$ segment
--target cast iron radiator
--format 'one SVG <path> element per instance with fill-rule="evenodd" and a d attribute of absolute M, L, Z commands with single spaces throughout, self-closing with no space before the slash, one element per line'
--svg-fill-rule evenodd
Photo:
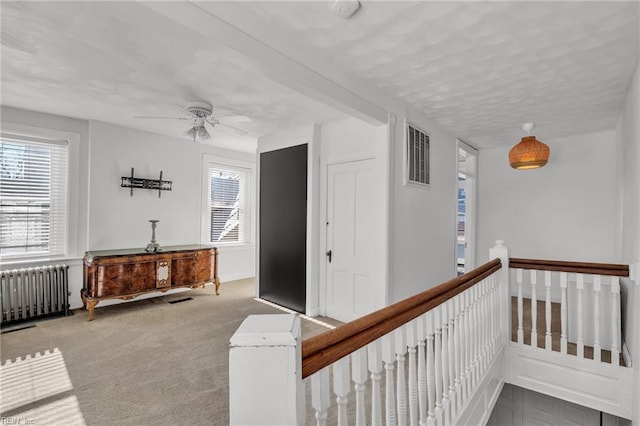
<path fill-rule="evenodd" d="M 27 268 L 7 270 L 0 273 L 0 296 L 2 308 L 2 315 L 0 322 L 2 324 L 56 314 L 68 315 L 69 309 L 68 272 L 68 265 L 51 265 Z"/>

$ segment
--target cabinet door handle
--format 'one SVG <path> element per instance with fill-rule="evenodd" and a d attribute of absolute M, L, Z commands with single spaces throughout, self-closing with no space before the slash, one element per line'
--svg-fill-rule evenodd
<path fill-rule="evenodd" d="M 328 258 L 329 263 L 331 263 L 332 259 L 332 250 L 330 250 L 326 252 L 326 255 Z"/>

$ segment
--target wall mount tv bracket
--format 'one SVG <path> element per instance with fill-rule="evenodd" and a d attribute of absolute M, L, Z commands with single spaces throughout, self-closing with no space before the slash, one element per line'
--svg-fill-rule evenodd
<path fill-rule="evenodd" d="M 144 188 L 154 190 L 158 190 L 158 198 L 160 198 L 162 191 L 172 191 L 172 181 L 162 180 L 163 171 L 160 171 L 159 179 L 154 179 L 140 178 L 134 177 L 134 169 L 132 166 L 131 171 L 131 177 L 121 177 L 121 187 L 126 187 L 130 188 L 130 196 L 133 196 L 133 192 L 134 188 Z"/>

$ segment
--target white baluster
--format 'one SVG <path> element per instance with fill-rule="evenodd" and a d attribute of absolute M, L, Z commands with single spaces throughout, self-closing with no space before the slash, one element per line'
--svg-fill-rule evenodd
<path fill-rule="evenodd" d="M 443 321 L 442 330 L 442 369 L 443 373 L 442 375 L 443 381 L 442 392 L 443 390 L 442 398 L 442 402 L 444 417 L 444 424 L 446 425 L 450 424 L 451 405 L 450 398 L 450 369 L 449 352 L 450 348 L 449 337 L 449 327 L 450 319 L 449 315 L 450 309 L 450 300 L 442 304 L 442 323 Z"/>
<path fill-rule="evenodd" d="M 464 297 L 463 297 L 465 309 L 464 312 L 464 335 L 465 369 L 464 371 L 465 379 L 463 383 L 463 392 L 465 400 L 469 397 L 471 389 L 471 356 L 472 358 L 471 349 L 471 328 L 470 305 L 470 295 L 468 290 L 463 293 Z"/>
<path fill-rule="evenodd" d="M 418 423 L 418 396 L 417 373 L 416 366 L 417 358 L 417 320 L 407 323 L 405 329 L 407 338 L 409 358 L 408 374 L 409 414 L 409 424 L 412 426 L 416 426 Z"/>
<path fill-rule="evenodd" d="M 497 334 L 499 329 L 497 319 L 497 314 L 499 307 L 497 303 L 497 294 L 498 296 L 497 287 L 497 273 L 491 276 L 490 284 L 489 301 L 490 329 L 490 333 L 489 337 L 490 341 L 490 358 L 493 359 L 496 349 L 498 338 Z"/>
<path fill-rule="evenodd" d="M 577 310 L 577 327 L 578 331 L 577 342 L 577 356 L 580 358 L 584 358 L 583 328 L 583 298 L 584 278 L 583 274 L 579 273 L 577 275 L 577 289 L 578 293 Z"/>
<path fill-rule="evenodd" d="M 454 340 L 455 378 L 455 391 L 456 399 L 454 400 L 455 404 L 455 413 L 462 407 L 462 377 L 463 373 L 462 348 L 462 329 L 463 331 L 461 312 L 461 296 L 457 295 L 454 300 L 455 312 Z"/>
<path fill-rule="evenodd" d="M 601 358 L 600 331 L 600 309 L 601 275 L 594 275 L 593 280 L 594 311 L 593 315 L 594 321 L 594 346 L 593 350 L 594 356 L 594 360 L 597 362 L 601 362 Z"/>
<path fill-rule="evenodd" d="M 393 333 L 388 333 L 381 338 L 382 342 L 382 359 L 384 363 L 385 375 L 385 381 L 386 385 L 385 390 L 385 413 L 386 425 L 391 426 L 396 426 L 396 413 L 395 388 L 394 375 L 395 367 L 394 363 L 395 359 L 395 347 L 393 337 Z"/>
<path fill-rule="evenodd" d="M 517 336 L 517 340 L 519 344 L 524 344 L 523 314 L 523 299 L 522 292 L 523 270 L 518 268 L 516 271 L 516 279 L 518 286 L 517 307 L 518 321 Z"/>
<path fill-rule="evenodd" d="M 404 330 L 406 326 L 402 326 L 394 331 L 394 337 L 397 366 L 397 420 L 399 426 L 407 426 L 407 406 L 406 389 L 405 366 L 405 355 L 407 351 L 406 335 Z"/>
<path fill-rule="evenodd" d="M 488 341 L 490 323 L 490 319 L 488 309 L 488 280 L 491 278 L 487 278 L 480 283 L 481 299 L 480 311 L 481 319 L 481 365 L 480 376 L 482 377 L 488 365 Z"/>
<path fill-rule="evenodd" d="M 492 310 L 493 314 L 493 349 L 492 354 L 497 353 L 499 345 L 503 342 L 503 337 L 506 344 L 508 345 L 512 338 L 510 331 L 512 329 L 508 325 L 512 323 L 511 316 L 512 318 L 511 309 L 507 309 L 508 315 L 504 315 L 508 318 L 508 324 L 504 324 L 505 332 L 510 335 L 502 337 L 502 331 L 503 325 L 501 321 L 501 317 L 500 312 L 506 308 L 500 304 L 501 296 L 500 276 L 497 272 L 493 278 L 493 306 Z M 506 299 L 507 306 L 511 308 L 511 298 L 509 290 Z"/>
<path fill-rule="evenodd" d="M 508 282 L 503 284 L 501 280 L 501 275 L 509 277 L 508 268 L 506 273 L 503 274 L 498 272 L 494 277 L 494 309 L 495 314 L 494 319 L 495 334 L 494 353 L 496 353 L 500 345 L 504 344 L 508 345 L 512 340 L 512 313 L 511 290 Z M 503 306 L 501 301 L 504 299 L 505 306 Z"/>
<path fill-rule="evenodd" d="M 536 292 L 537 280 L 537 270 L 530 270 L 531 296 L 531 347 L 538 348 L 537 333 L 537 296 Z"/>
<path fill-rule="evenodd" d="M 429 311 L 427 314 L 427 321 L 426 356 L 427 380 L 428 410 L 427 426 L 435 425 L 435 397 L 436 393 L 435 382 L 435 371 L 434 348 L 434 324 L 433 311 Z"/>
<path fill-rule="evenodd" d="M 469 323 L 470 343 L 470 385 L 469 390 L 474 389 L 477 382 L 478 364 L 478 304 L 477 293 L 478 285 L 476 284 L 468 290 L 470 299 L 469 313 L 470 315 Z"/>
<path fill-rule="evenodd" d="M 443 379 L 442 356 L 442 321 L 441 314 L 442 304 L 432 311 L 435 330 L 434 341 L 434 352 L 435 374 L 435 413 L 436 423 L 440 426 L 443 422 L 443 409 L 442 405 L 443 389 Z"/>
<path fill-rule="evenodd" d="M 382 425 L 382 416 L 381 393 L 380 385 L 381 379 L 382 366 L 381 347 L 380 340 L 376 340 L 367 346 L 368 364 L 371 380 L 372 403 L 371 404 L 371 425 L 378 426 Z"/>
<path fill-rule="evenodd" d="M 366 384 L 368 370 L 367 365 L 367 347 L 355 351 L 351 356 L 352 368 L 352 379 L 354 383 L 354 387 L 356 399 L 356 426 L 366 426 L 365 396 Z"/>
<path fill-rule="evenodd" d="M 619 366 L 620 362 L 619 363 L 620 349 L 618 339 L 618 334 L 620 331 L 620 317 L 619 313 L 620 305 L 619 299 L 620 295 L 620 290 L 619 277 L 612 277 L 611 286 L 611 298 L 612 334 L 611 363 L 615 366 Z"/>
<path fill-rule="evenodd" d="M 474 357 L 475 367 L 475 382 L 474 387 L 478 383 L 480 378 L 482 358 L 481 359 L 482 351 L 483 323 L 482 312 L 482 302 L 483 304 L 481 289 L 482 281 L 474 286 L 475 300 L 475 314 L 476 322 L 474 326 L 476 335 L 475 340 L 475 353 Z"/>
<path fill-rule="evenodd" d="M 348 396 L 350 385 L 350 378 L 349 357 L 345 357 L 333 363 L 333 387 L 338 409 L 338 426 L 345 426 L 348 424 L 347 417 L 347 408 Z"/>
<path fill-rule="evenodd" d="M 418 396 L 419 418 L 419 424 L 423 426 L 427 424 L 427 411 L 428 407 L 427 396 L 427 381 L 426 358 L 426 352 L 425 348 L 426 344 L 426 316 L 424 315 L 418 318 L 417 326 L 418 344 Z"/>
<path fill-rule="evenodd" d="M 478 383 L 481 376 L 482 366 L 482 353 L 483 331 L 483 317 L 482 306 L 483 302 L 482 295 L 482 281 L 474 285 L 474 298 L 475 300 L 474 305 L 475 315 L 474 334 L 476 335 L 475 340 L 474 361 L 475 365 L 474 372 L 474 387 Z"/>
<path fill-rule="evenodd" d="M 546 291 L 545 304 L 545 318 L 546 322 L 545 339 L 545 348 L 548 352 L 552 350 L 552 332 L 551 328 L 552 324 L 552 315 L 551 292 L 551 271 L 545 271 L 545 287 Z"/>
<path fill-rule="evenodd" d="M 489 362 L 489 350 L 490 334 L 491 318 L 489 310 L 490 308 L 490 293 L 489 293 L 491 277 L 489 277 L 483 281 L 483 285 L 482 289 L 483 295 L 482 315 L 483 319 L 483 366 L 483 373 L 485 372 L 488 366 Z"/>
<path fill-rule="evenodd" d="M 486 371 L 490 363 L 491 357 L 491 333 L 492 331 L 491 326 L 492 322 L 491 303 L 491 288 L 493 277 L 492 275 L 485 280 L 485 284 L 483 292 L 484 294 L 483 298 L 484 300 L 483 310 L 484 322 L 484 335 L 483 354 L 484 358 L 483 373 Z"/>
<path fill-rule="evenodd" d="M 329 385 L 329 370 L 327 366 L 311 376 L 312 406 L 315 410 L 316 426 L 322 426 L 326 425 L 327 414 L 327 410 L 329 406 L 329 398 L 330 394 Z"/>
<path fill-rule="evenodd" d="M 560 272 L 561 300 L 561 354 L 567 354 L 567 286 L 568 276 L 567 272 Z"/>
<path fill-rule="evenodd" d="M 455 306 L 455 299 L 451 299 L 449 302 L 449 340 L 448 344 L 449 362 L 449 385 L 450 403 L 451 417 L 453 418 L 457 412 L 456 403 L 457 399 L 456 392 L 456 382 L 457 378 L 456 371 L 456 344 L 455 335 L 458 326 L 456 321 Z"/>

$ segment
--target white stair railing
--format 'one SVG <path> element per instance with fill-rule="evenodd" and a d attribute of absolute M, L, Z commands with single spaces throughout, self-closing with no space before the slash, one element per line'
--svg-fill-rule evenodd
<path fill-rule="evenodd" d="M 241 326 L 231 340 L 230 359 L 230 424 L 303 424 L 440 425 L 459 424 L 473 410 L 477 414 L 478 401 L 485 402 L 487 389 L 493 386 L 490 397 L 495 400 L 501 388 L 505 341 L 500 339 L 507 325 L 500 320 L 496 310 L 502 297 L 499 275 L 501 260 L 495 259 L 472 272 L 323 334 L 301 342 L 299 318 L 295 316 L 250 316 Z M 306 404 L 292 397 L 291 386 L 304 393 L 305 384 L 311 390 L 310 403 L 311 413 L 304 414 Z M 267 417 L 252 404 L 277 407 L 279 412 L 285 405 L 283 397 L 291 404 L 279 419 L 275 409 L 270 409 Z M 265 368 L 265 357 L 273 362 L 280 354 L 279 366 Z M 273 371 L 286 372 L 289 376 L 273 381 Z M 487 406 L 483 415 L 488 419 L 492 407 Z M 369 398 L 365 398 L 364 386 L 369 388 Z M 300 364 L 293 356 L 301 352 Z M 285 393 L 281 392 L 280 386 L 289 387 Z"/>
<path fill-rule="evenodd" d="M 294 315 L 265 315 L 248 317 L 231 339 L 230 358 L 230 424 L 235 425 L 326 425 L 442 425 L 486 423 L 504 383 L 510 383 L 626 418 L 631 418 L 634 369 L 620 365 L 620 277 L 629 273 L 625 266 L 509 258 L 507 249 L 499 242 L 490 252 L 492 261 L 460 277 L 303 342 L 300 333 L 300 318 Z M 603 363 L 602 348 L 610 350 L 611 363 Z M 584 356 L 590 346 L 596 350 L 592 360 Z M 516 298 L 515 313 L 511 313 L 512 297 Z M 529 315 L 525 312 L 527 298 L 531 301 Z M 561 325 L 554 335 L 553 327 L 559 320 Z M 512 317 L 516 333 L 512 343 Z M 509 288 L 511 270 L 514 288 Z"/>
<path fill-rule="evenodd" d="M 629 265 L 574 262 L 550 260 L 509 258 L 509 264 L 515 278 L 512 296 L 516 298 L 517 320 L 517 334 L 509 346 L 509 360 L 504 381 L 538 392 L 628 419 L 632 416 L 633 383 L 634 369 L 620 361 L 621 330 L 620 277 L 629 277 Z M 544 277 L 544 299 L 538 306 L 537 289 L 540 275 Z M 554 333 L 552 324 L 560 324 L 559 330 Z M 538 340 L 538 335 L 544 332 L 544 340 Z M 537 310 L 544 309 L 544 315 Z"/>
<path fill-rule="evenodd" d="M 628 276 L 629 270 L 627 265 L 569 262 L 511 258 L 509 267 L 515 271 L 516 287 L 513 291 L 517 296 L 517 344 L 543 348 L 548 351 L 552 351 L 553 342 L 552 323 L 552 312 L 559 303 L 560 334 L 555 337 L 560 344 L 556 351 L 564 354 L 568 354 L 568 344 L 572 340 L 575 347 L 574 355 L 581 359 L 585 358 L 585 345 L 589 347 L 590 358 L 601 363 L 603 348 L 611 355 L 607 357 L 613 365 L 619 365 L 621 332 L 620 323 L 620 276 Z M 537 283 L 539 274 L 543 274 L 545 292 L 544 301 L 544 343 L 538 342 L 538 334 L 543 331 L 538 329 L 538 312 Z M 527 274 L 530 286 L 528 312 L 525 308 L 526 296 L 523 291 Z M 528 313 L 530 318 L 530 335 L 525 336 L 524 317 Z M 530 336 L 527 344 L 524 338 Z M 573 329 L 573 333 L 568 332 Z"/>

